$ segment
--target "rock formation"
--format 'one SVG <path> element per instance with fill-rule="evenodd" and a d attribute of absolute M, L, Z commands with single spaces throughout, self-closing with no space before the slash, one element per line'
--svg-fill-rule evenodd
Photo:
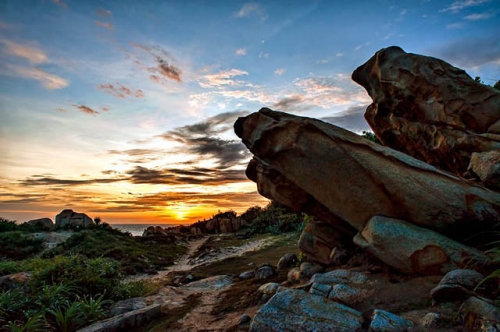
<path fill-rule="evenodd" d="M 94 221 L 87 215 L 83 213 L 77 213 L 70 209 L 66 209 L 57 214 L 55 220 L 55 228 L 63 228 L 67 226 L 75 227 L 77 226 L 82 228 L 86 228 L 95 225 Z"/>
<path fill-rule="evenodd" d="M 403 220 L 411 224 L 435 231 L 458 240 L 491 228 L 500 220 L 500 194 L 450 174 L 402 153 L 369 141 L 351 132 L 315 119 L 300 117 L 263 108 L 258 112 L 239 119 L 235 124 L 235 131 L 255 157 L 248 166 L 247 174 L 250 179 L 256 181 L 259 192 L 266 197 L 295 209 L 305 211 L 328 223 L 337 233 L 339 239 L 351 236 L 355 232 L 363 231 L 372 217 L 379 216 Z M 325 246 L 329 249 L 337 239 Z"/>
<path fill-rule="evenodd" d="M 398 47 L 389 47 L 379 51 L 365 63 L 353 72 L 352 79 L 366 89 L 374 102 L 366 109 L 365 117 L 370 126 L 380 140 L 385 145 L 424 161 L 441 169 L 449 171 L 461 176 L 467 170 L 472 153 L 500 149 L 500 92 L 493 88 L 476 82 L 464 71 L 436 58 L 407 53 Z"/>
<path fill-rule="evenodd" d="M 41 218 L 32 220 L 26 222 L 26 224 L 34 226 L 44 230 L 51 230 L 54 228 L 54 224 L 52 220 L 49 218 Z"/>

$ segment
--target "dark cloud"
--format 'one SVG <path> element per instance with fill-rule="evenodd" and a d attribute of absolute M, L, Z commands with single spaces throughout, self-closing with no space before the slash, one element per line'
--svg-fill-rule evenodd
<path fill-rule="evenodd" d="M 129 181 L 136 184 L 156 184 L 179 185 L 187 184 L 194 185 L 201 185 L 212 186 L 225 184 L 229 183 L 245 181 L 246 177 L 243 170 L 227 169 L 220 169 L 216 168 L 210 169 L 203 168 L 175 169 L 163 168 L 165 169 L 152 169 L 141 166 L 137 166 L 133 169 L 126 172 Z"/>
<path fill-rule="evenodd" d="M 32 176 L 23 180 L 19 180 L 19 183 L 24 186 L 74 186 L 94 184 L 103 183 L 111 183 L 125 180 L 122 178 L 96 179 L 80 180 L 60 179 L 48 176 L 41 177 L 37 175 Z"/>
<path fill-rule="evenodd" d="M 488 36 L 490 37 L 478 38 L 465 38 L 453 41 L 449 43 L 442 45 L 437 49 L 430 52 L 430 54 L 451 63 L 452 65 L 464 68 L 470 68 L 491 63 L 500 63 L 500 43 L 497 36 Z"/>
<path fill-rule="evenodd" d="M 79 111 L 87 114 L 94 115 L 94 116 L 100 114 L 99 112 L 94 110 L 87 106 L 83 105 L 71 105 L 75 107 L 79 110 Z"/>
<path fill-rule="evenodd" d="M 272 107 L 273 109 L 285 112 L 299 112 L 306 111 L 312 108 L 313 106 L 314 105 L 309 105 L 304 103 L 304 97 L 300 95 L 295 95 L 293 96 L 284 98 L 275 103 Z"/>
<path fill-rule="evenodd" d="M 369 126 L 364 118 L 364 113 L 367 107 L 368 106 L 352 106 L 346 110 L 332 116 L 320 118 L 320 120 L 333 124 L 354 132 L 371 131 Z"/>
<path fill-rule="evenodd" d="M 189 153 L 202 157 L 211 157 L 217 159 L 218 163 L 227 167 L 234 165 L 240 164 L 242 160 L 250 158 L 250 154 L 244 145 L 238 140 L 229 140 L 220 138 L 218 135 L 231 130 L 233 125 L 237 118 L 249 114 L 245 111 L 238 111 L 234 112 L 228 112 L 219 114 L 208 119 L 202 122 L 177 128 L 158 136 L 165 139 L 178 142 L 184 144 L 183 152 L 187 149 Z"/>
<path fill-rule="evenodd" d="M 10 203 L 19 204 L 34 203 L 43 201 L 48 195 L 49 194 L 22 194 L 4 193 L 0 193 L 0 204 L 6 204 Z M 5 199 L 1 197 L 3 197 L 8 197 Z"/>
<path fill-rule="evenodd" d="M 181 77 L 182 71 L 171 63 L 176 61 L 173 56 L 162 48 L 158 46 L 151 46 L 153 47 L 146 46 L 136 43 L 131 43 L 132 46 L 138 49 L 148 52 L 152 56 L 153 56 L 156 62 L 156 67 L 149 67 L 148 70 L 153 75 L 150 75 L 151 80 L 157 83 L 161 82 L 159 75 L 165 78 L 173 80 L 181 83 L 182 81 Z"/>
<path fill-rule="evenodd" d="M 128 96 L 129 97 L 141 98 L 144 97 L 144 93 L 141 89 L 135 90 L 131 89 L 119 83 L 114 83 L 116 84 L 99 84 L 98 89 L 103 91 L 106 93 L 119 98 L 124 99 Z"/>

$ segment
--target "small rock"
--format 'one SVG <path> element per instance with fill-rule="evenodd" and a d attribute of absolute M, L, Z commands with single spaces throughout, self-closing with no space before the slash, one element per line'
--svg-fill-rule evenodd
<path fill-rule="evenodd" d="M 435 288 L 431 290 L 430 294 L 434 300 L 440 302 L 457 300 L 468 296 L 467 289 L 472 290 L 480 282 L 484 279 L 484 276 L 477 271 L 465 269 L 457 269 L 447 273 Z"/>
<path fill-rule="evenodd" d="M 276 269 L 272 266 L 268 264 L 263 264 L 255 270 L 255 278 L 258 280 L 264 280 L 269 278 L 277 274 L 277 273 Z"/>
<path fill-rule="evenodd" d="M 316 273 L 311 279 L 311 283 L 333 284 L 364 283 L 369 280 L 365 275 L 359 272 L 342 269 L 336 270 L 324 273 Z"/>
<path fill-rule="evenodd" d="M 401 317 L 391 313 L 383 310 L 375 309 L 372 316 L 372 320 L 368 330 L 371 332 L 402 332 L 406 331 L 413 326 L 413 323 Z"/>
<path fill-rule="evenodd" d="M 245 280 L 250 279 L 255 277 L 255 271 L 253 270 L 249 271 L 246 271 L 241 273 L 239 276 L 240 279 Z"/>
<path fill-rule="evenodd" d="M 281 286 L 280 285 L 280 284 L 273 282 L 269 282 L 271 283 L 267 283 L 259 287 L 258 291 L 266 295 L 274 295 Z"/>
<path fill-rule="evenodd" d="M 30 272 L 19 272 L 17 273 L 8 275 L 0 277 L 0 290 L 8 290 L 24 286 L 27 283 L 31 277 L 32 273 Z"/>
<path fill-rule="evenodd" d="M 338 284 L 333 286 L 328 296 L 328 298 L 334 301 L 342 303 L 349 306 L 359 303 L 366 299 L 369 294 L 367 291 L 362 291 L 345 284 Z"/>
<path fill-rule="evenodd" d="M 295 253 L 288 253 L 283 256 L 282 256 L 278 262 L 277 266 L 277 270 L 281 270 L 287 268 L 295 266 L 298 260 L 298 259 Z"/>
<path fill-rule="evenodd" d="M 109 311 L 111 315 L 111 316 L 115 316 L 123 314 L 132 311 L 144 308 L 147 306 L 145 297 L 135 297 L 137 298 L 132 298 L 124 300 L 119 301 L 115 303 L 110 307 Z"/>
<path fill-rule="evenodd" d="M 307 278 L 311 278 L 314 274 L 319 273 L 324 271 L 324 269 L 321 265 L 313 263 L 307 262 L 305 262 L 300 265 L 300 271 L 301 275 Z"/>
<path fill-rule="evenodd" d="M 428 313 L 420 320 L 419 325 L 427 329 L 431 329 L 439 327 L 441 316 L 437 313 Z"/>
<path fill-rule="evenodd" d="M 470 331 L 488 331 L 487 327 L 489 325 L 493 326 L 500 323 L 500 308 L 496 306 L 488 300 L 483 298 L 471 297 L 463 303 L 461 310 Z M 484 327 L 484 329 L 480 328 Z"/>
<path fill-rule="evenodd" d="M 310 294 L 315 295 L 321 296 L 327 298 L 333 286 L 329 285 L 313 283 L 309 291 Z"/>
<path fill-rule="evenodd" d="M 299 268 L 294 268 L 290 270 L 287 275 L 287 280 L 291 283 L 297 283 L 300 281 L 301 277 L 301 272 Z"/>

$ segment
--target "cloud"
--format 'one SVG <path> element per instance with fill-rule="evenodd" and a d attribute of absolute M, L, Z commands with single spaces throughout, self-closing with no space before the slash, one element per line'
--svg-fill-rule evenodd
<path fill-rule="evenodd" d="M 66 3 L 61 0 L 52 0 L 53 3 L 63 8 L 67 9 L 67 7 L 68 7 Z"/>
<path fill-rule="evenodd" d="M 0 43 L 4 44 L 5 47 L 4 52 L 10 55 L 23 58 L 34 64 L 39 64 L 48 62 L 48 58 L 46 54 L 35 45 L 23 45 L 12 41 L 6 40 L 0 40 Z"/>
<path fill-rule="evenodd" d="M 66 109 L 60 108 L 56 108 L 56 111 L 63 113 L 67 113 L 68 111 Z"/>
<path fill-rule="evenodd" d="M 312 108 L 314 106 L 309 104 L 305 104 L 304 101 L 305 97 L 301 95 L 296 95 L 294 96 L 286 97 L 281 99 L 277 102 L 273 104 L 272 108 L 278 110 L 286 112 L 301 112 L 306 111 Z"/>
<path fill-rule="evenodd" d="M 93 116 L 100 114 L 99 112 L 94 110 L 87 106 L 83 105 L 71 105 L 77 108 L 80 112 L 92 115 L 95 115 Z"/>
<path fill-rule="evenodd" d="M 150 79 L 156 83 L 161 83 L 161 80 L 159 76 L 172 80 L 176 81 L 180 83 L 182 82 L 181 76 L 182 72 L 179 68 L 171 64 L 171 62 L 175 61 L 174 57 L 168 52 L 159 46 L 151 46 L 153 47 L 146 46 L 136 43 L 131 43 L 132 46 L 140 50 L 145 51 L 151 55 L 156 61 L 156 66 L 147 68 L 151 74 Z"/>
<path fill-rule="evenodd" d="M 108 94 L 109 94 L 118 98 L 124 99 L 127 97 L 126 96 L 138 98 L 142 98 L 144 97 L 144 93 L 141 89 L 135 90 L 131 89 L 119 83 L 115 83 L 115 85 L 111 84 L 99 84 L 98 89 L 103 91 Z"/>
<path fill-rule="evenodd" d="M 97 15 L 102 18 L 112 17 L 112 12 L 110 10 L 106 10 L 102 8 L 99 8 L 97 11 Z"/>
<path fill-rule="evenodd" d="M 347 110 L 328 117 L 321 118 L 321 120 L 341 127 L 354 132 L 371 131 L 371 130 L 364 117 L 364 113 L 367 107 L 368 106 L 350 106 Z"/>
<path fill-rule="evenodd" d="M 487 2 L 489 2 L 489 0 L 460 0 L 452 3 L 450 6 L 440 10 L 440 12 L 445 12 L 450 11 L 454 13 L 456 13 L 465 8 L 477 6 Z"/>
<path fill-rule="evenodd" d="M 193 154 L 201 158 L 213 158 L 221 165 L 228 167 L 240 164 L 250 156 L 248 151 L 242 143 L 238 140 L 222 139 L 219 135 L 226 132 L 231 132 L 233 124 L 239 116 L 248 115 L 247 111 L 239 111 L 235 112 L 225 112 L 209 118 L 207 120 L 194 124 L 176 128 L 158 136 L 166 140 L 177 142 L 184 146 L 180 149 L 186 153 Z"/>
<path fill-rule="evenodd" d="M 483 20 L 488 19 L 494 16 L 496 14 L 489 12 L 491 13 L 476 13 L 468 15 L 463 18 L 466 20 L 472 21 Z"/>
<path fill-rule="evenodd" d="M 110 30 L 113 30 L 114 28 L 113 24 L 109 22 L 102 22 L 98 20 L 97 21 L 96 19 L 95 24 L 98 26 L 106 28 Z"/>
<path fill-rule="evenodd" d="M 449 24 L 445 27 L 448 29 L 460 29 L 464 27 L 464 23 L 462 22 L 459 22 L 455 23 Z"/>
<path fill-rule="evenodd" d="M 44 88 L 51 90 L 63 89 L 69 85 L 69 81 L 68 81 L 61 77 L 46 72 L 40 69 L 36 68 L 29 68 L 25 67 L 13 66 L 8 65 L 7 67 L 9 68 L 18 76 L 25 78 L 33 79 L 39 81 Z"/>
<path fill-rule="evenodd" d="M 500 64 L 500 45 L 497 36 L 488 36 L 490 37 L 476 38 L 465 38 L 452 41 L 442 45 L 438 49 L 434 49 L 432 52 L 435 56 L 462 68 L 470 68 L 493 63 Z"/>
<path fill-rule="evenodd" d="M 34 175 L 24 180 L 20 180 L 19 183 L 24 186 L 75 186 L 95 184 L 108 183 L 118 182 L 124 180 L 121 178 L 93 179 L 82 180 L 64 179 L 60 179 L 50 176 Z"/>
<path fill-rule="evenodd" d="M 248 17 L 252 14 L 263 15 L 263 12 L 259 4 L 255 3 L 247 3 L 237 12 L 235 16 L 239 18 Z"/>
<path fill-rule="evenodd" d="M 231 69 L 229 70 L 221 71 L 215 74 L 211 74 L 203 76 L 198 83 L 201 87 L 206 88 L 210 88 L 226 86 L 233 86 L 244 85 L 245 82 L 231 79 L 238 76 L 248 75 L 248 72 L 242 70 L 236 69 Z"/>
<path fill-rule="evenodd" d="M 237 54 L 235 55 L 242 56 L 246 55 L 246 51 L 247 52 L 245 48 L 240 48 L 238 49 L 237 49 L 235 53 Z"/>
<path fill-rule="evenodd" d="M 274 73 L 276 75 L 281 76 L 284 72 L 285 74 L 285 69 L 283 68 L 279 68 L 275 70 Z"/>

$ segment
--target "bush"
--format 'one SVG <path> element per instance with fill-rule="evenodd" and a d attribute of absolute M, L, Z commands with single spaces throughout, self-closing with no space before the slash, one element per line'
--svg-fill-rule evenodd
<path fill-rule="evenodd" d="M 32 256 L 42 251 L 43 249 L 43 241 L 41 238 L 37 238 L 30 234 L 24 234 L 18 231 L 11 231 L 7 232 L 0 233 L 0 257 L 2 257 L 16 260 L 19 259 L 24 259 Z"/>

